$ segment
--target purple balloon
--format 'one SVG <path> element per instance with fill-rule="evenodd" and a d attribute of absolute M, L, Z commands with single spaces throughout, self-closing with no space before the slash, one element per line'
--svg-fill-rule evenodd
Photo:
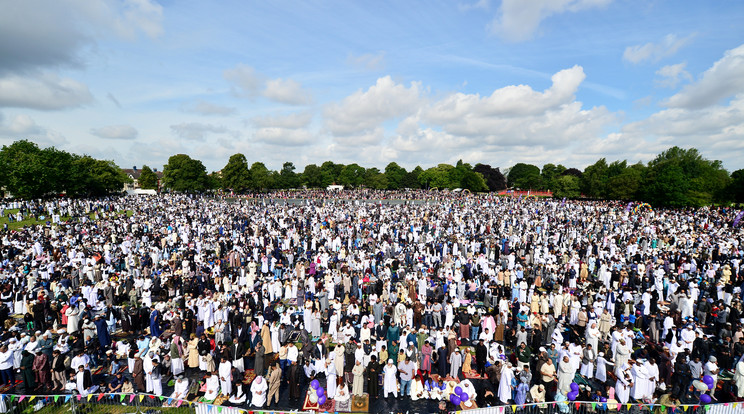
<path fill-rule="evenodd" d="M 318 399 L 318 405 L 321 406 L 326 403 L 327 399 L 327 396 L 325 395 L 320 395 Z"/>
<path fill-rule="evenodd" d="M 469 396 L 466 392 L 462 392 L 459 396 L 461 400 L 461 402 L 464 402 L 469 400 Z"/>
<path fill-rule="evenodd" d="M 715 382 L 711 375 L 705 375 L 703 378 L 703 382 L 707 385 L 715 384 L 713 383 Z"/>
<path fill-rule="evenodd" d="M 603 397 L 601 397 L 600 400 L 600 402 L 605 403 L 607 402 L 607 398 Z"/>
<path fill-rule="evenodd" d="M 574 391 L 567 394 L 567 399 L 570 401 L 574 401 L 578 396 L 578 391 Z"/>
<path fill-rule="evenodd" d="M 320 386 L 319 380 L 315 379 L 310 384 L 312 388 L 317 390 Z"/>
<path fill-rule="evenodd" d="M 701 394 L 700 398 L 700 402 L 704 404 L 709 404 L 711 401 L 711 396 L 707 394 Z"/>
<path fill-rule="evenodd" d="M 325 392 L 324 388 L 320 387 L 316 390 L 316 395 L 319 397 L 325 394 Z"/>
<path fill-rule="evenodd" d="M 573 382 L 570 385 L 571 392 L 572 391 L 578 391 L 579 389 L 579 385 L 577 383 Z"/>
<path fill-rule="evenodd" d="M 459 406 L 461 402 L 461 400 L 458 395 L 454 394 L 451 394 L 450 397 L 450 402 L 455 405 Z"/>
<path fill-rule="evenodd" d="M 460 396 L 463 392 L 462 388 L 460 386 L 456 386 L 454 389 L 454 393 L 458 396 Z"/>

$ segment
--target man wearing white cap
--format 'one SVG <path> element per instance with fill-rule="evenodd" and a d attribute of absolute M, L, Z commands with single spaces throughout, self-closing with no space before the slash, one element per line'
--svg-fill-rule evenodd
<path fill-rule="evenodd" d="M 383 394 L 384 398 L 388 398 L 388 393 L 393 393 L 394 397 L 398 398 L 397 379 L 396 380 L 397 368 L 393 363 L 393 359 L 388 359 L 387 363 L 383 369 L 384 380 L 383 381 Z"/>

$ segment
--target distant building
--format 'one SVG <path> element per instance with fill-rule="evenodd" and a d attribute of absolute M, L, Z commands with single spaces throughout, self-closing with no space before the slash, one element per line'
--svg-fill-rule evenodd
<path fill-rule="evenodd" d="M 327 191 L 341 191 L 345 188 L 344 187 L 343 185 L 337 185 L 334 184 L 327 186 Z"/>
<path fill-rule="evenodd" d="M 121 169 L 132 181 L 131 183 L 126 183 L 124 186 L 124 190 L 131 194 L 130 191 L 133 190 L 140 190 L 139 179 L 142 171 L 135 166 L 131 169 Z M 162 183 L 163 173 L 155 168 L 154 167 L 153 171 L 158 178 L 157 187 L 158 187 L 156 191 L 159 191 L 162 187 Z"/>

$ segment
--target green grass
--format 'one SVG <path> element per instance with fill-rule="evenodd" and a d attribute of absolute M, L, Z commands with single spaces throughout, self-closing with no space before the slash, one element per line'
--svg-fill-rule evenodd
<path fill-rule="evenodd" d="M 30 217 L 26 217 L 21 221 L 9 221 L 7 215 L 12 213 L 14 216 L 18 211 L 18 209 L 9 209 L 5 211 L 5 216 L 0 217 L 0 229 L 4 228 L 4 224 L 8 224 L 9 230 L 16 230 L 27 226 L 40 225 L 45 225 L 48 220 L 51 224 L 51 216 L 43 215 L 44 219 L 42 220 L 36 220 Z M 131 210 L 121 210 L 116 213 L 122 215 L 126 214 L 127 217 L 132 217 L 135 213 Z M 62 216 L 60 220 L 64 222 L 70 220 L 70 216 Z M 96 220 L 95 213 L 90 213 L 88 216 L 90 220 Z"/>

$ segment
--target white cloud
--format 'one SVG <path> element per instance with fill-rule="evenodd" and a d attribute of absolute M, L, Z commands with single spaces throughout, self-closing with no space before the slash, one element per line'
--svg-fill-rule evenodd
<path fill-rule="evenodd" d="M 92 128 L 90 131 L 91 134 L 100 138 L 106 139 L 123 140 L 134 140 L 138 135 L 138 131 L 133 127 L 129 125 L 111 125 L 97 128 Z"/>
<path fill-rule="evenodd" d="M 302 146 L 312 144 L 315 140 L 314 135 L 309 131 L 305 129 L 295 129 L 275 127 L 265 127 L 257 130 L 254 135 L 255 139 L 272 145 L 283 146 Z"/>
<path fill-rule="evenodd" d="M 675 88 L 678 84 L 684 80 L 691 81 L 692 77 L 689 72 L 685 71 L 686 61 L 678 64 L 665 66 L 656 71 L 656 74 L 662 78 L 656 80 L 656 84 L 662 87 Z"/>
<path fill-rule="evenodd" d="M 697 82 L 685 86 L 682 90 L 665 101 L 663 105 L 674 108 L 703 108 L 717 103 L 725 99 L 744 92 L 744 44 L 734 49 L 726 51 L 721 59 L 714 63 L 712 67 L 705 71 Z"/>
<path fill-rule="evenodd" d="M 243 64 L 239 64 L 234 68 L 228 69 L 223 72 L 223 77 L 228 81 L 234 84 L 233 87 L 233 93 L 242 97 L 255 97 L 258 93 L 263 83 L 263 77 L 257 73 L 253 67 Z"/>
<path fill-rule="evenodd" d="M 200 100 L 199 101 L 187 103 L 181 106 L 181 110 L 185 112 L 208 116 L 222 116 L 231 115 L 236 112 L 236 108 L 224 106 Z"/>
<path fill-rule="evenodd" d="M 312 100 L 311 92 L 303 88 L 301 84 L 295 80 L 279 78 L 267 80 L 265 76 L 257 72 L 253 67 L 243 64 L 239 64 L 235 67 L 224 71 L 223 76 L 226 80 L 233 84 L 232 89 L 233 93 L 239 97 L 254 98 L 260 95 L 266 98 L 277 102 L 294 105 L 309 104 Z"/>
<path fill-rule="evenodd" d="M 326 127 L 335 135 L 353 135 L 368 130 L 373 129 L 383 122 L 396 118 L 404 117 L 416 111 L 422 102 L 422 95 L 421 84 L 417 82 L 412 82 L 409 87 L 394 82 L 390 76 L 377 79 L 377 83 L 365 91 L 360 90 L 349 96 L 339 103 L 328 106 L 324 111 Z"/>
<path fill-rule="evenodd" d="M 141 32 L 150 37 L 156 37 L 162 33 L 162 7 L 153 0 L 24 0 L 20 1 L 5 2 L 0 17 L 0 57 L 0 73 L 5 71 L 18 72 L 60 66 L 82 66 L 78 56 L 81 50 L 94 44 L 99 37 L 113 36 L 133 39 Z"/>
<path fill-rule="evenodd" d="M 294 129 L 302 128 L 308 126 L 312 120 L 313 114 L 309 112 L 300 112 L 296 113 L 292 113 L 283 115 L 255 117 L 250 122 L 258 128 L 271 127 Z"/>
<path fill-rule="evenodd" d="M 27 76 L 9 75 L 0 79 L 0 107 L 16 107 L 43 110 L 56 110 L 82 106 L 92 101 L 92 97 L 86 85 L 69 78 L 61 78 L 57 75 L 52 73 L 42 73 L 35 76 Z"/>
<path fill-rule="evenodd" d="M 19 139 L 29 135 L 36 135 L 43 134 L 46 132 L 44 128 L 40 127 L 30 116 L 24 114 L 16 115 L 10 118 L 8 123 L 6 125 L 1 113 L 0 116 L 0 135 L 18 138 Z"/>
<path fill-rule="evenodd" d="M 503 0 L 498 14 L 494 20 L 491 27 L 493 32 L 510 41 L 518 42 L 528 40 L 533 37 L 541 22 L 550 16 L 569 12 L 577 12 L 589 9 L 603 7 L 609 4 L 613 0 Z"/>
<path fill-rule="evenodd" d="M 170 128 L 175 134 L 184 139 L 198 141 L 202 141 L 209 134 L 216 133 L 216 134 L 229 132 L 227 128 L 223 126 L 219 126 L 195 122 L 185 122 L 175 125 L 171 125 Z"/>
<path fill-rule="evenodd" d="M 646 61 L 657 62 L 664 58 L 672 56 L 681 48 L 690 42 L 696 35 L 692 34 L 686 37 L 680 38 L 674 34 L 668 34 L 658 43 L 651 42 L 641 45 L 628 46 L 624 51 L 623 60 L 636 64 Z"/>
<path fill-rule="evenodd" d="M 377 53 L 370 53 L 359 55 L 349 54 L 347 57 L 347 64 L 360 69 L 371 71 L 379 71 L 385 68 L 385 51 L 381 51 Z"/>
<path fill-rule="evenodd" d="M 266 82 L 266 86 L 263 92 L 263 96 L 274 101 L 294 105 L 303 105 L 311 102 L 312 98 L 310 92 L 304 89 L 301 84 L 291 79 L 276 78 Z"/>

